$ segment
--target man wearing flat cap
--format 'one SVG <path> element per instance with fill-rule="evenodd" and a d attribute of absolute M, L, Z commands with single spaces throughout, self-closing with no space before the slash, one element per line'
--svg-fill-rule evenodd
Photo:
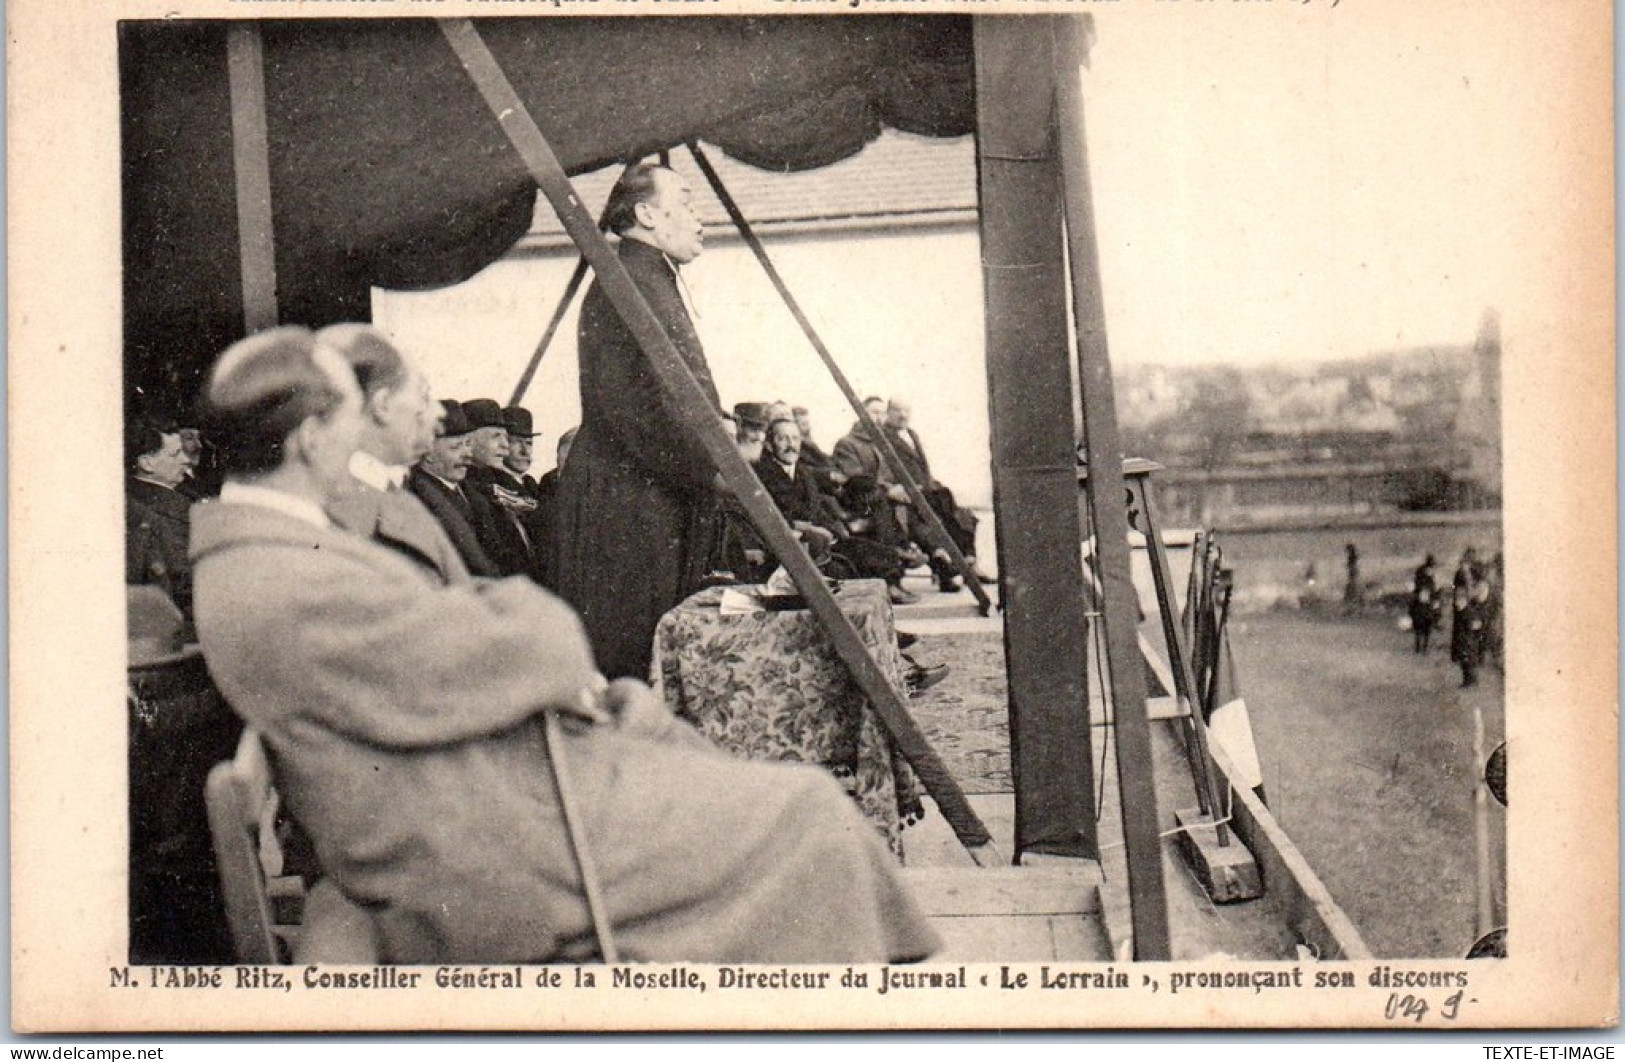
<path fill-rule="evenodd" d="M 582 423 L 560 482 L 558 528 L 558 591 L 579 610 L 600 664 L 607 675 L 648 678 L 655 629 L 661 616 L 705 583 L 721 523 L 716 469 L 700 437 L 685 424 L 664 390 L 644 350 L 602 286 L 596 279 L 584 298 L 578 330 Z M 678 269 L 702 253 L 704 233 L 685 180 L 668 168 L 639 163 L 628 168 L 611 191 L 604 224 L 620 238 L 618 257 L 718 418 L 722 407 L 686 303 Z"/>
<path fill-rule="evenodd" d="M 476 502 L 476 532 L 485 551 L 502 575 L 523 575 L 541 582 L 543 567 L 540 547 L 526 521 L 535 515 L 535 502 L 519 493 L 520 482 L 505 467 L 511 453 L 507 414 L 494 399 L 482 398 L 462 402 L 462 409 L 472 428 L 469 466 L 463 488 Z"/>
<path fill-rule="evenodd" d="M 494 576 L 500 573 L 481 545 L 477 530 L 476 501 L 462 488 L 469 466 L 472 428 L 459 403 L 453 400 L 441 400 L 442 414 L 437 434 L 428 451 L 412 470 L 407 480 L 407 488 L 421 500 L 440 523 L 457 549 L 470 573 L 480 576 Z"/>

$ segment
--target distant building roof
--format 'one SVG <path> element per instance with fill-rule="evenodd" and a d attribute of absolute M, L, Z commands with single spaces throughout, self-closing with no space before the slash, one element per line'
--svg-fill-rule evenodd
<path fill-rule="evenodd" d="M 977 204 L 974 138 L 937 139 L 888 130 L 858 155 L 823 168 L 795 173 L 769 172 L 725 157 L 720 150 L 701 145 L 723 183 L 753 227 L 777 230 L 958 221 L 973 219 Z M 685 148 L 671 152 L 672 168 L 683 174 L 693 188 L 703 223 L 722 232 L 732 231 L 727 214 Z M 573 179 L 574 188 L 589 211 L 599 216 L 610 189 L 624 167 L 617 165 Z M 535 224 L 524 243 L 535 249 L 557 246 L 567 240 L 546 198 L 538 196 Z"/>

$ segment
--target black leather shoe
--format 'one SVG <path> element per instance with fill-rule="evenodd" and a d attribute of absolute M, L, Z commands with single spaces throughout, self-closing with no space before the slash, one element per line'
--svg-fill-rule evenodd
<path fill-rule="evenodd" d="M 919 599 L 917 595 L 897 585 L 893 584 L 888 587 L 888 599 L 894 605 L 903 605 L 917 603 Z"/>
<path fill-rule="evenodd" d="M 896 636 L 898 646 L 900 650 L 907 650 L 917 643 L 919 637 L 912 633 L 898 631 Z"/>
<path fill-rule="evenodd" d="M 915 666 L 909 670 L 905 680 L 910 697 L 914 696 L 938 684 L 949 676 L 951 670 L 949 665 L 943 664 L 929 667 Z"/>

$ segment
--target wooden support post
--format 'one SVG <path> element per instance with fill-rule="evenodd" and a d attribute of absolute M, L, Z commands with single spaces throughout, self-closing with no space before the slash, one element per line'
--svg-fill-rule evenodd
<path fill-rule="evenodd" d="M 1094 518 L 1096 554 L 1104 593 L 1104 618 L 1113 706 L 1136 959 L 1166 961 L 1171 955 L 1157 793 L 1154 779 L 1144 673 L 1137 636 L 1138 601 L 1132 578 L 1121 452 L 1107 339 L 1082 104 L 1081 71 L 1086 55 L 1083 36 L 1092 24 L 1079 17 L 1057 16 L 1044 19 L 1055 33 L 1054 62 L 1073 300 L 1083 412 L 1086 489 Z"/>
<path fill-rule="evenodd" d="M 840 607 L 821 575 L 722 426 L 722 421 L 617 256 L 582 205 L 550 146 L 470 19 L 448 18 L 437 20 L 448 41 L 572 239 L 592 267 L 607 296 L 639 344 L 684 424 L 701 441 L 723 478 L 794 582 L 903 756 L 908 760 L 963 845 L 980 864 L 1000 859 L 991 838 L 958 785 L 909 714 L 901 691 L 893 687 Z"/>
<path fill-rule="evenodd" d="M 259 23 L 251 21 L 235 21 L 227 28 L 227 50 L 244 322 L 246 332 L 252 333 L 278 325 L 276 270 L 263 55 Z"/>
<path fill-rule="evenodd" d="M 991 601 L 965 556 L 948 534 L 939 516 L 927 501 L 920 487 L 908 471 L 891 441 L 872 417 L 773 264 L 760 240 L 697 142 L 690 141 L 688 146 L 697 164 L 746 243 L 860 420 L 868 425 L 883 459 L 907 492 L 912 503 L 926 525 L 928 536 L 945 550 L 978 602 L 980 614 L 987 616 L 991 608 Z"/>
<path fill-rule="evenodd" d="M 1060 171 L 1055 149 L 1053 75 L 1046 60 L 1051 44 L 1051 31 L 1041 18 L 987 17 L 974 20 L 981 234 L 995 512 L 1004 615 L 1017 852 L 1098 859 L 1088 695 L 1087 615 L 1075 470 L 1074 408 L 1068 345 Z"/>

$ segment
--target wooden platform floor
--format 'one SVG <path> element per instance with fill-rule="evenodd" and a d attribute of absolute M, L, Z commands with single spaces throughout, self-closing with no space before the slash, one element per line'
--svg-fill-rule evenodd
<path fill-rule="evenodd" d="M 906 833 L 905 880 L 946 945 L 934 962 L 1044 962 L 1049 961 L 1108 962 L 1115 955 L 1102 908 L 1100 865 L 1094 861 L 1063 859 L 1023 866 L 976 866 L 933 806 L 932 815 Z M 1004 853 L 1012 851 L 1014 797 L 1003 794 L 968 798 Z"/>

